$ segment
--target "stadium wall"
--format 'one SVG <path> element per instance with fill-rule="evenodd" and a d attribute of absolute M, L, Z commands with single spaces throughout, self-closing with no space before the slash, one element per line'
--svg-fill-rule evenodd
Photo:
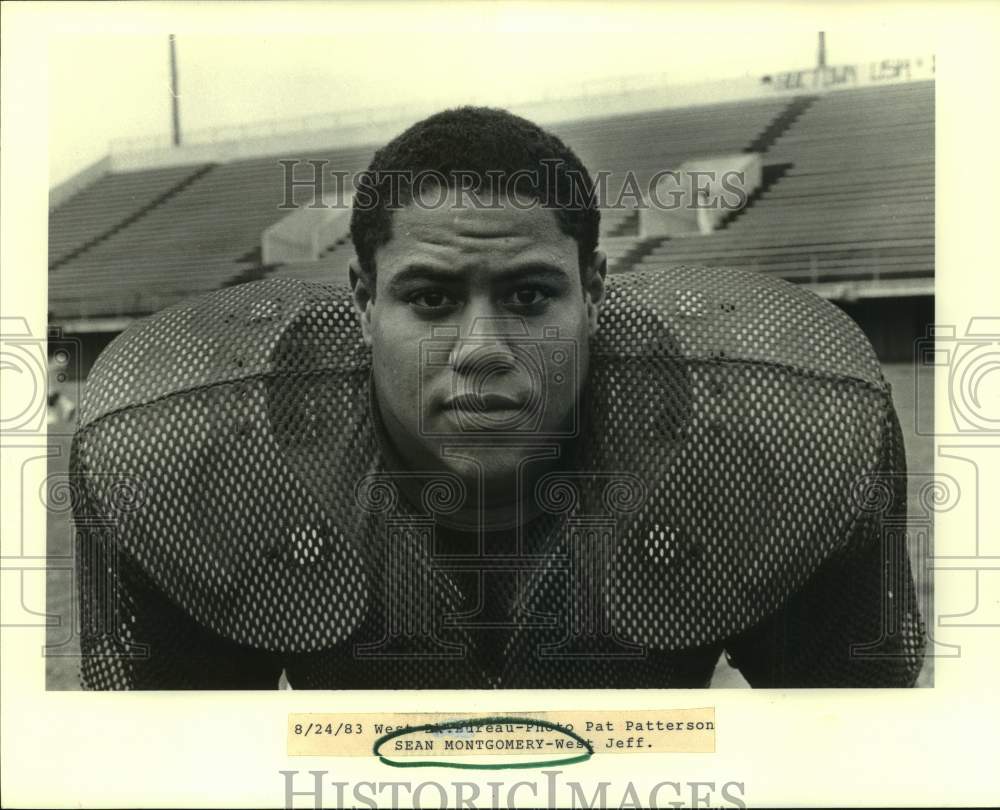
<path fill-rule="evenodd" d="M 584 93 L 570 97 L 511 102 L 504 105 L 512 111 L 544 125 L 594 118 L 597 109 L 601 117 L 659 109 L 682 108 L 735 101 L 821 93 L 934 79 L 935 63 L 933 55 L 887 59 L 869 63 L 806 68 L 761 76 L 674 85 L 665 77 L 631 77 L 603 82 L 596 88 L 583 87 Z M 165 137 L 121 140 L 112 143 L 110 170 L 120 171 L 211 162 L 222 162 L 279 153 L 283 150 L 326 147 L 335 142 L 341 147 L 362 146 L 387 141 L 417 119 L 443 108 L 476 100 L 436 100 L 401 108 L 359 110 L 325 118 L 323 116 L 188 132 L 184 144 L 176 148 Z"/>
<path fill-rule="evenodd" d="M 910 296 L 912 297 L 869 298 L 852 301 L 833 301 L 860 326 L 874 346 L 877 356 L 882 363 L 912 363 L 915 340 L 928 334 L 928 327 L 934 323 L 935 304 L 933 296 Z"/>

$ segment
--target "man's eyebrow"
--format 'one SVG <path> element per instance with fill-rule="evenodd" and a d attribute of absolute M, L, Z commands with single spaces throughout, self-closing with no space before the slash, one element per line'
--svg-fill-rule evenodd
<path fill-rule="evenodd" d="M 410 264 L 394 274 L 389 283 L 390 289 L 395 289 L 413 281 L 432 281 L 440 283 L 453 283 L 461 278 L 461 273 L 444 269 L 430 265 L 416 264 Z"/>
<path fill-rule="evenodd" d="M 555 282 L 566 280 L 570 274 L 560 265 L 544 261 L 532 261 L 517 266 L 501 270 L 496 275 L 498 280 L 505 283 L 515 282 L 529 277 L 535 279 L 539 278 Z"/>
<path fill-rule="evenodd" d="M 450 270 L 431 265 L 419 264 L 409 264 L 393 275 L 389 283 L 390 290 L 397 290 L 410 283 L 427 281 L 444 284 L 460 282 L 466 274 L 462 271 Z M 505 284 L 510 284 L 527 278 L 548 280 L 554 282 L 565 281 L 569 274 L 560 265 L 544 261 L 531 261 L 526 263 L 497 271 L 491 280 Z"/>

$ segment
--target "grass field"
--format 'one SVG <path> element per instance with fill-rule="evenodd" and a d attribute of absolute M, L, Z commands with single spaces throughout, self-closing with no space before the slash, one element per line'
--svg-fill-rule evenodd
<path fill-rule="evenodd" d="M 47 547 L 50 558 L 50 569 L 47 575 L 47 612 L 61 618 L 60 626 L 50 626 L 46 638 L 51 652 L 46 658 L 47 689 L 56 690 L 78 689 L 79 645 L 73 629 L 75 598 L 73 593 L 72 574 L 65 566 L 71 555 L 72 532 L 69 521 L 62 513 L 50 512 L 47 526 Z M 914 369 L 910 364 L 888 364 L 884 369 L 887 378 L 892 385 L 906 444 L 908 467 L 911 471 L 929 472 L 933 470 L 933 441 L 930 437 L 916 435 L 914 431 L 916 408 L 931 408 L 933 403 L 929 401 L 916 402 L 916 374 L 921 375 L 920 391 L 931 391 L 929 368 Z M 739 672 L 729 667 L 723 658 L 719 662 L 713 682 L 713 688 L 747 687 Z M 65 472 L 68 466 L 69 439 L 61 438 L 52 440 L 53 449 L 59 451 L 50 464 L 50 476 Z M 932 682 L 932 659 L 927 659 L 918 686 L 930 686 Z M 916 495 L 911 488 L 909 495 L 911 510 L 916 506 Z M 930 605 L 930 593 L 924 593 L 921 605 Z"/>

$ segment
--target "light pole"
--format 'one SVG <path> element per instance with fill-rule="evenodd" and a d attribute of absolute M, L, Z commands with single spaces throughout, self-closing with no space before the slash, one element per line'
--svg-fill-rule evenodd
<path fill-rule="evenodd" d="M 172 137 L 174 146 L 179 146 L 181 142 L 179 105 L 179 94 L 178 75 L 176 53 L 175 35 L 170 33 L 169 39 L 170 73 L 170 88 L 172 108 Z"/>

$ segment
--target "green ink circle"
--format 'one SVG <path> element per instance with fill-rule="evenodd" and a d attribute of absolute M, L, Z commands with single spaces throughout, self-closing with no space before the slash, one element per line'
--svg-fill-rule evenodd
<path fill-rule="evenodd" d="M 558 765 L 562 766 L 584 762 L 593 757 L 594 751 L 589 742 L 574 732 L 558 724 L 543 720 L 513 716 L 492 716 L 488 717 L 465 719 L 443 723 L 433 723 L 399 729 L 388 733 L 376 739 L 373 745 L 373 753 L 385 765 L 400 768 L 423 767 L 438 767 L 464 769 L 493 770 L 537 768 Z M 409 759 L 402 761 L 394 760 L 382 754 L 380 750 L 385 743 L 395 738 L 415 732 L 425 731 L 430 732 L 470 726 L 476 727 L 491 724 L 511 724 L 509 723 L 528 724 L 557 731 L 583 745 L 585 752 L 562 758 L 519 762 L 480 764 L 469 762 L 448 762 Z"/>

